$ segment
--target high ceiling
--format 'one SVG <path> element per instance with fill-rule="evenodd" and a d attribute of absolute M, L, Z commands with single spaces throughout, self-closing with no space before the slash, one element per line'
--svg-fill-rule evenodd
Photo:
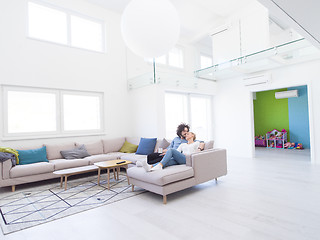
<path fill-rule="evenodd" d="M 245 7 L 252 2 L 255 2 L 255 0 L 170 0 L 175 6 L 179 14 L 181 22 L 181 40 L 190 43 L 194 43 L 206 38 L 211 30 L 224 23 L 227 18 L 240 9 Z M 125 7 L 131 0 L 86 0 L 88 1 L 115 12 L 121 14 Z"/>
<path fill-rule="evenodd" d="M 288 1 L 284 0 L 258 0 L 269 9 L 270 14 L 276 17 L 283 22 L 297 30 L 300 34 L 313 43 L 314 46 L 320 48 L 320 34 L 319 25 L 320 17 L 319 13 L 320 5 L 320 1 L 312 0 L 303 0 L 305 1 L 297 0 L 292 0 Z"/>

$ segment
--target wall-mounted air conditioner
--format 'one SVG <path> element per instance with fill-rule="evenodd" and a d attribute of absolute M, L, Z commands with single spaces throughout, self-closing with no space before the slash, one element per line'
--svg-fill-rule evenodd
<path fill-rule="evenodd" d="M 275 98 L 277 99 L 290 98 L 294 97 L 298 97 L 298 90 L 289 90 L 291 91 L 287 91 L 275 92 Z"/>
<path fill-rule="evenodd" d="M 263 74 L 259 75 L 251 76 L 243 78 L 243 82 L 245 86 L 251 86 L 255 85 L 264 84 L 270 81 L 271 77 L 271 75 L 269 74 Z"/>

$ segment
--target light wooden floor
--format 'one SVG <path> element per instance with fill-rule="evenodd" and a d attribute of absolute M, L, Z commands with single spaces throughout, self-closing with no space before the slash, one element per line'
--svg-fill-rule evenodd
<path fill-rule="evenodd" d="M 138 196 L 38 226 L 4 236 L 0 234 L 0 239 L 47 240 L 60 239 L 140 239 L 191 239 L 223 239 L 240 240 L 307 240 L 320 239 L 320 166 L 311 165 L 308 151 L 273 149 L 258 149 L 255 159 L 248 159 L 229 157 L 228 175 L 219 179 L 218 184 L 213 181 L 168 196 L 168 205 L 162 205 L 162 197 L 151 193 L 142 194 Z"/>

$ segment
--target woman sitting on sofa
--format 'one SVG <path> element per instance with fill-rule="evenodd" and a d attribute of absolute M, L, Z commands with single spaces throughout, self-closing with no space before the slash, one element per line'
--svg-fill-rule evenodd
<path fill-rule="evenodd" d="M 188 141 L 187 143 L 183 143 L 176 149 L 171 149 L 173 148 L 168 149 L 165 155 L 162 160 L 158 163 L 151 165 L 147 164 L 147 162 L 143 162 L 143 167 L 144 167 L 146 171 L 151 171 L 160 170 L 168 166 L 175 165 L 186 164 L 186 155 L 187 155 L 204 150 L 204 143 L 202 142 L 196 141 L 195 143 L 196 135 L 192 132 L 187 132 L 186 134 L 186 138 L 184 138 Z"/>

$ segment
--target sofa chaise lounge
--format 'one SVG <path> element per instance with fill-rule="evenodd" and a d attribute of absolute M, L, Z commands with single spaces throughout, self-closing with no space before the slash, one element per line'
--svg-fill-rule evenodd
<path fill-rule="evenodd" d="M 194 153 L 186 157 L 186 165 L 176 165 L 167 167 L 161 170 L 150 172 L 146 172 L 143 167 L 132 167 L 127 170 L 127 174 L 132 185 L 132 189 L 134 192 L 134 185 L 138 186 L 152 192 L 159 194 L 163 196 L 163 203 L 166 204 L 167 200 L 167 195 L 193 186 L 214 179 L 217 181 L 217 178 L 227 174 L 227 170 L 226 149 L 211 149 L 200 152 Z"/>

